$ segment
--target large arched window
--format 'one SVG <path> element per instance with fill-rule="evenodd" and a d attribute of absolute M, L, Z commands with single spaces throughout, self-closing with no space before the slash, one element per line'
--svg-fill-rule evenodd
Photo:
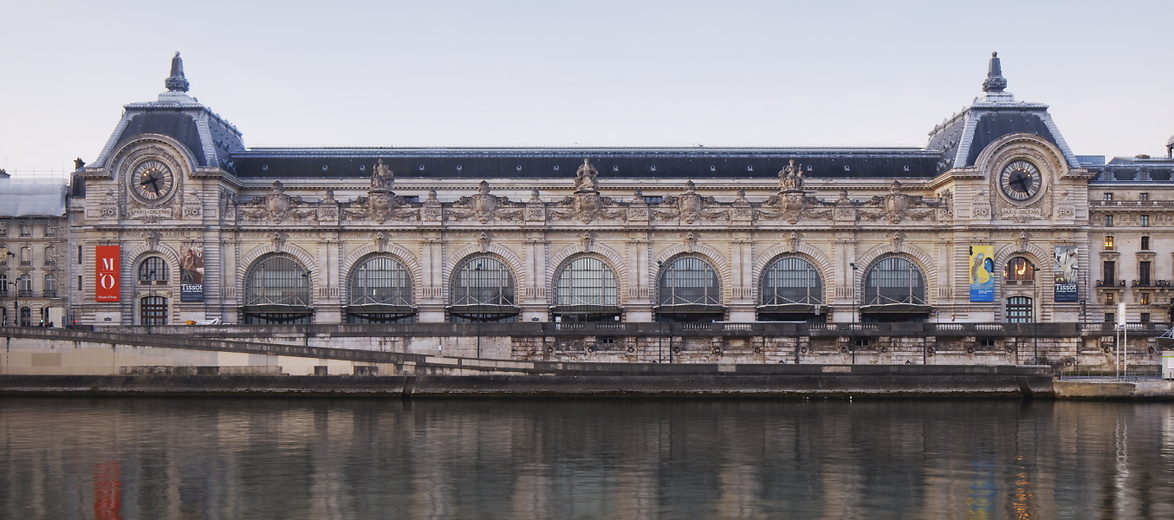
<path fill-rule="evenodd" d="M 242 310 L 243 319 L 245 323 L 259 324 L 264 323 L 310 323 L 313 312 L 311 304 L 310 271 L 289 256 L 272 255 L 259 260 L 252 265 L 245 276 L 244 285 L 245 306 Z"/>
<path fill-rule="evenodd" d="M 563 321 L 617 321 L 622 312 L 619 303 L 617 277 L 615 271 L 600 258 L 589 256 L 578 256 L 563 264 L 555 276 L 554 287 L 554 295 L 555 305 L 552 309 L 552 315 Z"/>
<path fill-rule="evenodd" d="M 520 310 L 516 305 L 516 286 L 514 274 L 497 256 L 481 255 L 467 258 L 455 270 L 452 277 L 450 314 L 454 322 L 493 321 L 515 321 Z"/>
<path fill-rule="evenodd" d="M 931 309 L 927 304 L 925 279 L 920 269 L 908 259 L 897 256 L 889 256 L 876 261 L 869 269 L 864 281 L 864 300 L 861 309 L 862 319 L 873 321 L 919 321 L 925 319 Z"/>
<path fill-rule="evenodd" d="M 820 316 L 819 311 L 823 301 L 823 286 L 821 274 L 812 264 L 803 258 L 792 256 L 784 256 L 775 260 L 762 273 L 760 283 L 759 319 L 766 321 L 812 321 Z"/>
<path fill-rule="evenodd" d="M 141 285 L 164 285 L 168 283 L 169 275 L 167 262 L 162 258 L 157 256 L 153 256 L 145 259 L 140 263 L 138 271 L 138 283 Z"/>
<path fill-rule="evenodd" d="M 1034 283 L 1036 267 L 1031 261 L 1021 255 L 1010 259 L 1005 267 L 1004 274 L 1004 278 L 1007 283 L 1011 285 L 1019 284 L 1030 285 Z"/>
<path fill-rule="evenodd" d="M 681 321 L 690 322 L 717 321 L 723 319 L 725 308 L 722 304 L 722 291 L 719 273 L 707 260 L 698 256 L 688 255 L 680 255 L 664 264 L 659 275 L 657 316 L 660 321 Z"/>
<path fill-rule="evenodd" d="M 416 311 L 413 302 L 413 286 L 411 274 L 403 264 L 388 256 L 371 256 L 362 261 L 352 270 L 348 286 L 350 302 L 346 310 L 347 323 L 374 323 L 407 322 L 413 321 Z"/>

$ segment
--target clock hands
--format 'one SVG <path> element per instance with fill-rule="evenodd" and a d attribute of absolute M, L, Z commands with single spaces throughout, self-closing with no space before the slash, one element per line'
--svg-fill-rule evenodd
<path fill-rule="evenodd" d="M 162 179 L 158 176 L 148 173 L 143 176 L 144 177 L 139 184 L 145 186 L 149 184 L 156 195 L 159 195 L 161 191 L 158 183 Z"/>

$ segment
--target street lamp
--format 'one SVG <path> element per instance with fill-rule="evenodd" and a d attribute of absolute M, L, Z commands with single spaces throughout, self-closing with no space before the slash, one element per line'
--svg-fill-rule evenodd
<path fill-rule="evenodd" d="M 855 275 L 858 268 L 857 264 L 854 262 L 850 262 L 851 274 L 851 296 L 852 322 L 850 326 L 850 350 L 853 365 L 855 362 L 855 332 L 857 317 L 856 309 L 857 301 Z"/>
<path fill-rule="evenodd" d="M 1038 329 L 1040 308 L 1039 301 L 1039 294 L 1037 289 L 1033 303 L 1034 308 L 1033 311 L 1033 364 L 1039 364 L 1038 345 Z M 1038 274 L 1039 268 L 1035 263 L 1030 263 L 1030 265 L 1033 270 L 1033 280 L 1038 279 Z M 1038 288 L 1038 283 L 1034 285 Z"/>
<path fill-rule="evenodd" d="M 14 281 L 8 281 L 8 284 L 13 285 L 14 307 L 14 313 L 13 322 L 14 326 L 20 326 L 20 320 L 19 303 L 18 299 L 19 295 L 18 282 Z M 15 257 L 14 253 L 7 249 L 3 249 L 7 257 Z"/>

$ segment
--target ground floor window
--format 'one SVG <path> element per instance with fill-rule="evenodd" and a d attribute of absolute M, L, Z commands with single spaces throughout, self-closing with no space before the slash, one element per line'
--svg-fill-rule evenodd
<path fill-rule="evenodd" d="M 1007 322 L 1012 323 L 1026 323 L 1035 321 L 1033 313 L 1033 298 L 1022 296 L 1015 296 L 1007 299 L 1006 314 Z"/>

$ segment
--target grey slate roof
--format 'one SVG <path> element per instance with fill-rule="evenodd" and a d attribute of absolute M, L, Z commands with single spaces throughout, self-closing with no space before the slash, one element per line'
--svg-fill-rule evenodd
<path fill-rule="evenodd" d="M 37 178 L 0 178 L 0 217 L 27 217 L 32 216 L 59 217 L 65 214 L 67 186 L 64 180 Z"/>

